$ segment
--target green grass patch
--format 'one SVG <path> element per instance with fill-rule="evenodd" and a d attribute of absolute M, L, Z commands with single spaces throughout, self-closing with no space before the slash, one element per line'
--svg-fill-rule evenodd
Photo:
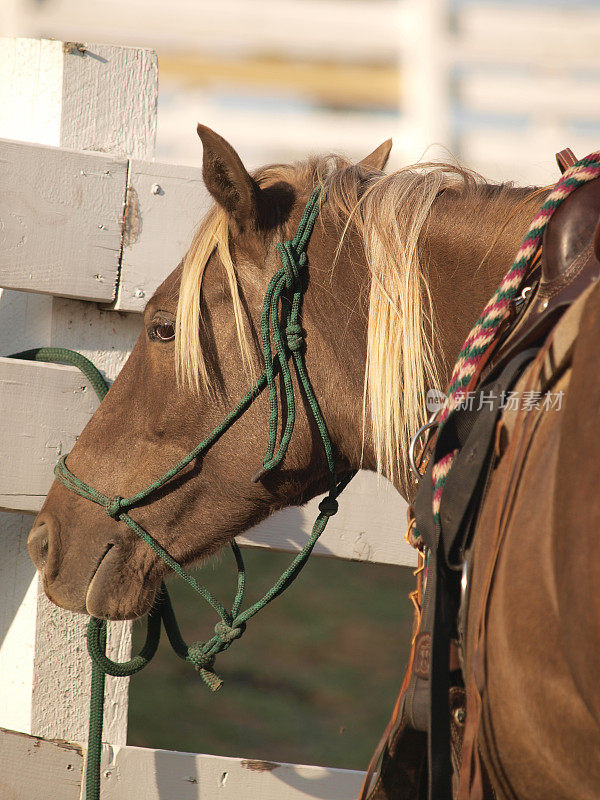
<path fill-rule="evenodd" d="M 409 649 L 412 609 L 407 597 L 414 584 L 411 569 L 349 562 L 313 557 L 293 587 L 250 621 L 243 637 L 217 658 L 216 669 L 225 685 L 213 695 L 192 667 L 174 656 L 164 636 L 154 662 L 131 680 L 128 743 L 156 748 L 360 769 L 364 769 L 386 723 L 401 683 Z M 189 642 L 210 637 L 216 620 L 214 613 L 180 580 L 171 580 L 168 585 L 184 637 Z M 290 555 L 245 549 L 249 590 L 247 602 L 253 601 L 269 587 L 290 562 Z M 203 568 L 198 577 L 228 606 L 236 583 L 232 556 L 227 555 Z M 143 625 L 136 625 L 135 647 L 143 640 Z"/>

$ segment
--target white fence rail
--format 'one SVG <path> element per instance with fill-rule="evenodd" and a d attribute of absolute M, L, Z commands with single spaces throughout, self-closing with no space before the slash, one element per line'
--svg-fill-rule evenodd
<path fill-rule="evenodd" d="M 137 798 L 148 800 L 204 800 L 217 797 L 221 800 L 244 800 L 252 798 L 263 800 L 348 800 L 358 795 L 364 774 L 357 771 L 288 764 L 252 759 L 242 759 L 140 748 L 103 745 L 101 790 L 103 800 L 130 800 Z M 3 785 L 11 788 L 10 800 L 79 800 L 83 755 L 81 747 L 63 742 L 59 743 L 0 729 L 0 767 Z"/>
<path fill-rule="evenodd" d="M 5 190 L 0 201 L 0 224 L 3 230 L 3 246 L 0 252 L 0 287 L 111 304 L 117 298 L 114 310 L 142 312 L 149 298 L 184 255 L 196 226 L 210 206 L 200 169 L 87 152 L 74 151 L 0 139 L 0 176 Z"/>
<path fill-rule="evenodd" d="M 127 159 L 88 153 L 69 152 L 60 149 L 0 140 L 0 178 L 3 188 L 0 204 L 0 222 L 3 232 L 2 248 L 0 252 L 0 284 L 2 288 L 17 289 L 105 302 L 113 301 L 119 272 L 122 234 L 122 215 L 127 175 Z"/>

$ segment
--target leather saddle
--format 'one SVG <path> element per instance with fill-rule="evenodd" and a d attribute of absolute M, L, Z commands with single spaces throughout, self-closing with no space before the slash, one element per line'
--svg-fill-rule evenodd
<path fill-rule="evenodd" d="M 493 357 L 481 377 L 482 382 L 496 381 L 508 372 L 512 381 L 511 363 L 527 364 L 526 354 L 538 348 L 566 310 L 591 284 L 600 278 L 600 177 L 578 188 L 554 213 L 544 235 L 540 268 L 530 278 L 529 289 L 515 305 L 509 326 L 500 339 Z M 414 634 L 408 668 L 394 711 L 371 762 L 360 800 L 424 800 L 431 795 L 431 764 L 428 771 L 428 743 L 432 681 L 435 654 L 433 600 L 422 594 L 418 580 Z M 453 793 L 457 786 L 456 777 L 460 768 L 466 701 L 459 669 L 451 673 L 447 715 L 449 729 L 446 733 L 454 776 Z M 474 526 L 484 494 L 479 474 L 468 486 L 476 501 L 469 509 L 467 531 L 461 529 L 459 547 L 462 552 L 469 545 L 468 537 Z M 577 160 L 569 149 L 556 154 L 562 172 Z M 433 564 L 440 563 L 440 553 L 431 553 L 428 585 L 435 583 Z M 483 775 L 483 797 L 492 798 L 494 794 Z M 446 552 L 445 562 L 455 543 L 439 542 L 438 547 Z M 489 453 L 495 432 L 494 424 L 486 434 L 491 439 L 483 446 Z M 459 619 L 453 625 L 453 638 L 459 635 Z M 420 507 L 431 509 L 428 496 Z M 427 474 L 420 486 L 427 489 Z M 489 468 L 482 463 L 481 470 Z"/>
<path fill-rule="evenodd" d="M 486 374 L 502 360 L 541 339 L 556 323 L 565 310 L 594 282 L 600 277 L 600 179 L 596 178 L 578 188 L 554 213 L 543 238 L 540 275 L 538 285 L 532 285 L 523 309 L 500 345 L 499 350 Z M 562 170 L 563 164 L 559 158 L 565 153 L 571 153 L 572 158 L 565 166 L 576 161 L 571 151 L 563 151 L 556 155 Z"/>

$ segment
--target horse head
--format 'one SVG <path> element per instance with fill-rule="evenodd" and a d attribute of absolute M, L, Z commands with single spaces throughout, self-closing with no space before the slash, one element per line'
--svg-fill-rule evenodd
<path fill-rule="evenodd" d="M 369 283 L 363 248 L 354 226 L 347 229 L 340 245 L 348 214 L 343 205 L 355 204 L 363 187 L 381 174 L 392 144 L 387 142 L 356 166 L 342 159 L 314 159 L 299 167 L 273 166 L 250 176 L 233 147 L 210 129 L 198 126 L 204 149 L 203 175 L 215 205 L 201 225 L 185 259 L 160 286 L 145 308 L 143 330 L 126 364 L 68 457 L 68 469 L 104 494 L 128 496 L 151 483 L 218 425 L 262 371 L 261 308 L 268 281 L 282 265 L 275 245 L 292 237 L 311 191 L 334 171 L 346 176 L 339 188 L 350 195 L 323 202 L 310 240 L 301 319 L 306 365 L 335 448 L 337 470 L 375 466 L 361 433 L 362 383 L 366 355 Z M 327 488 L 327 466 L 305 398 L 296 389 L 296 425 L 282 466 L 253 483 L 251 478 L 263 461 L 268 433 L 269 399 L 263 394 L 220 440 L 171 482 L 131 512 L 137 523 L 150 530 L 176 560 L 186 565 L 210 555 L 234 537 L 281 507 L 302 503 Z M 28 546 L 49 597 L 60 606 L 106 618 L 132 618 L 148 612 L 167 567 L 126 527 L 55 480 L 31 533 Z"/>
<path fill-rule="evenodd" d="M 130 497 L 154 482 L 218 426 L 265 368 L 261 315 L 264 297 L 273 275 L 282 267 L 280 247 L 293 238 L 314 188 L 323 187 L 302 270 L 302 304 L 290 349 L 302 348 L 303 361 L 335 451 L 335 478 L 359 468 L 383 471 L 406 497 L 413 491 L 404 456 L 410 436 L 424 420 L 426 390 L 440 385 L 435 366 L 451 364 L 475 313 L 503 273 L 522 229 L 497 229 L 524 193 L 478 183 L 471 173 L 453 165 L 428 165 L 383 175 L 392 141 L 385 142 L 357 165 L 339 156 L 315 157 L 297 164 L 267 166 L 250 175 L 232 146 L 207 127 L 197 128 L 204 148 L 203 175 L 215 205 L 202 222 L 183 261 L 160 286 L 145 308 L 143 330 L 128 360 L 65 462 L 69 471 L 107 498 Z M 175 476 L 130 509 L 131 516 L 183 567 L 205 558 L 277 509 L 307 501 L 327 488 L 331 477 L 309 398 L 294 377 L 296 423 L 282 463 L 253 481 L 265 457 L 273 399 L 263 392 L 219 440 Z M 31 532 L 28 545 L 49 598 L 62 607 L 107 619 L 136 618 L 150 610 L 168 566 L 118 518 L 118 506 L 102 508 L 55 481 Z M 293 302 L 290 292 L 284 292 L 274 320 L 286 315 Z M 289 403 L 279 374 L 277 403 L 284 418 Z M 486 261 L 486 268 L 474 283 L 473 271 Z M 495 232 L 497 245 L 491 260 L 489 242 Z"/>

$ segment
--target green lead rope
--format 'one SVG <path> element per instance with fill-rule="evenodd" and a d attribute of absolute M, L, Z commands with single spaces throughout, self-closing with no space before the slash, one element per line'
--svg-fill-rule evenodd
<path fill-rule="evenodd" d="M 296 578 L 306 563 L 329 518 L 338 511 L 337 498 L 355 474 L 353 470 L 337 480 L 333 445 L 306 370 L 300 314 L 306 278 L 301 271 L 307 264 L 306 250 L 322 201 L 322 189 L 318 185 L 307 202 L 294 239 L 277 245 L 283 267 L 271 278 L 265 296 L 262 315 L 262 338 L 265 370 L 246 394 L 215 429 L 180 461 L 145 489 L 128 498 L 106 496 L 77 477 L 67 468 L 65 455 L 55 467 L 55 477 L 71 491 L 103 507 L 110 517 L 123 522 L 212 607 L 219 617 L 212 638 L 187 645 L 183 640 L 166 587 L 163 583 L 147 619 L 146 640 L 139 653 L 127 662 L 115 662 L 106 656 L 106 621 L 91 617 L 87 632 L 87 647 L 93 663 L 90 703 L 90 719 L 86 773 L 86 800 L 100 800 L 100 768 L 105 682 L 106 675 L 125 677 L 132 675 L 144 668 L 155 655 L 159 643 L 162 623 L 174 652 L 196 668 L 207 685 L 215 692 L 223 683 L 214 671 L 215 655 L 225 650 L 245 632 L 247 621 L 282 593 Z M 164 485 L 205 452 L 240 418 L 264 389 L 268 388 L 270 408 L 269 438 L 262 466 L 252 479 L 256 481 L 280 464 L 286 454 L 295 423 L 295 399 L 289 362 L 290 356 L 320 436 L 326 457 L 330 487 L 328 495 L 319 505 L 319 513 L 307 542 L 275 584 L 253 605 L 241 612 L 245 588 L 245 568 L 241 552 L 235 540 L 231 545 L 238 571 L 237 590 L 229 611 L 202 586 L 146 531 L 127 512 Z M 40 361 L 68 363 L 78 367 L 87 378 L 101 401 L 108 391 L 108 384 L 95 366 L 81 354 L 61 348 L 40 348 L 15 354 L 11 357 Z M 285 414 L 279 446 L 275 452 L 279 427 L 277 386 L 275 378 L 280 371 L 285 393 Z M 276 343 L 274 353 L 270 341 Z"/>

